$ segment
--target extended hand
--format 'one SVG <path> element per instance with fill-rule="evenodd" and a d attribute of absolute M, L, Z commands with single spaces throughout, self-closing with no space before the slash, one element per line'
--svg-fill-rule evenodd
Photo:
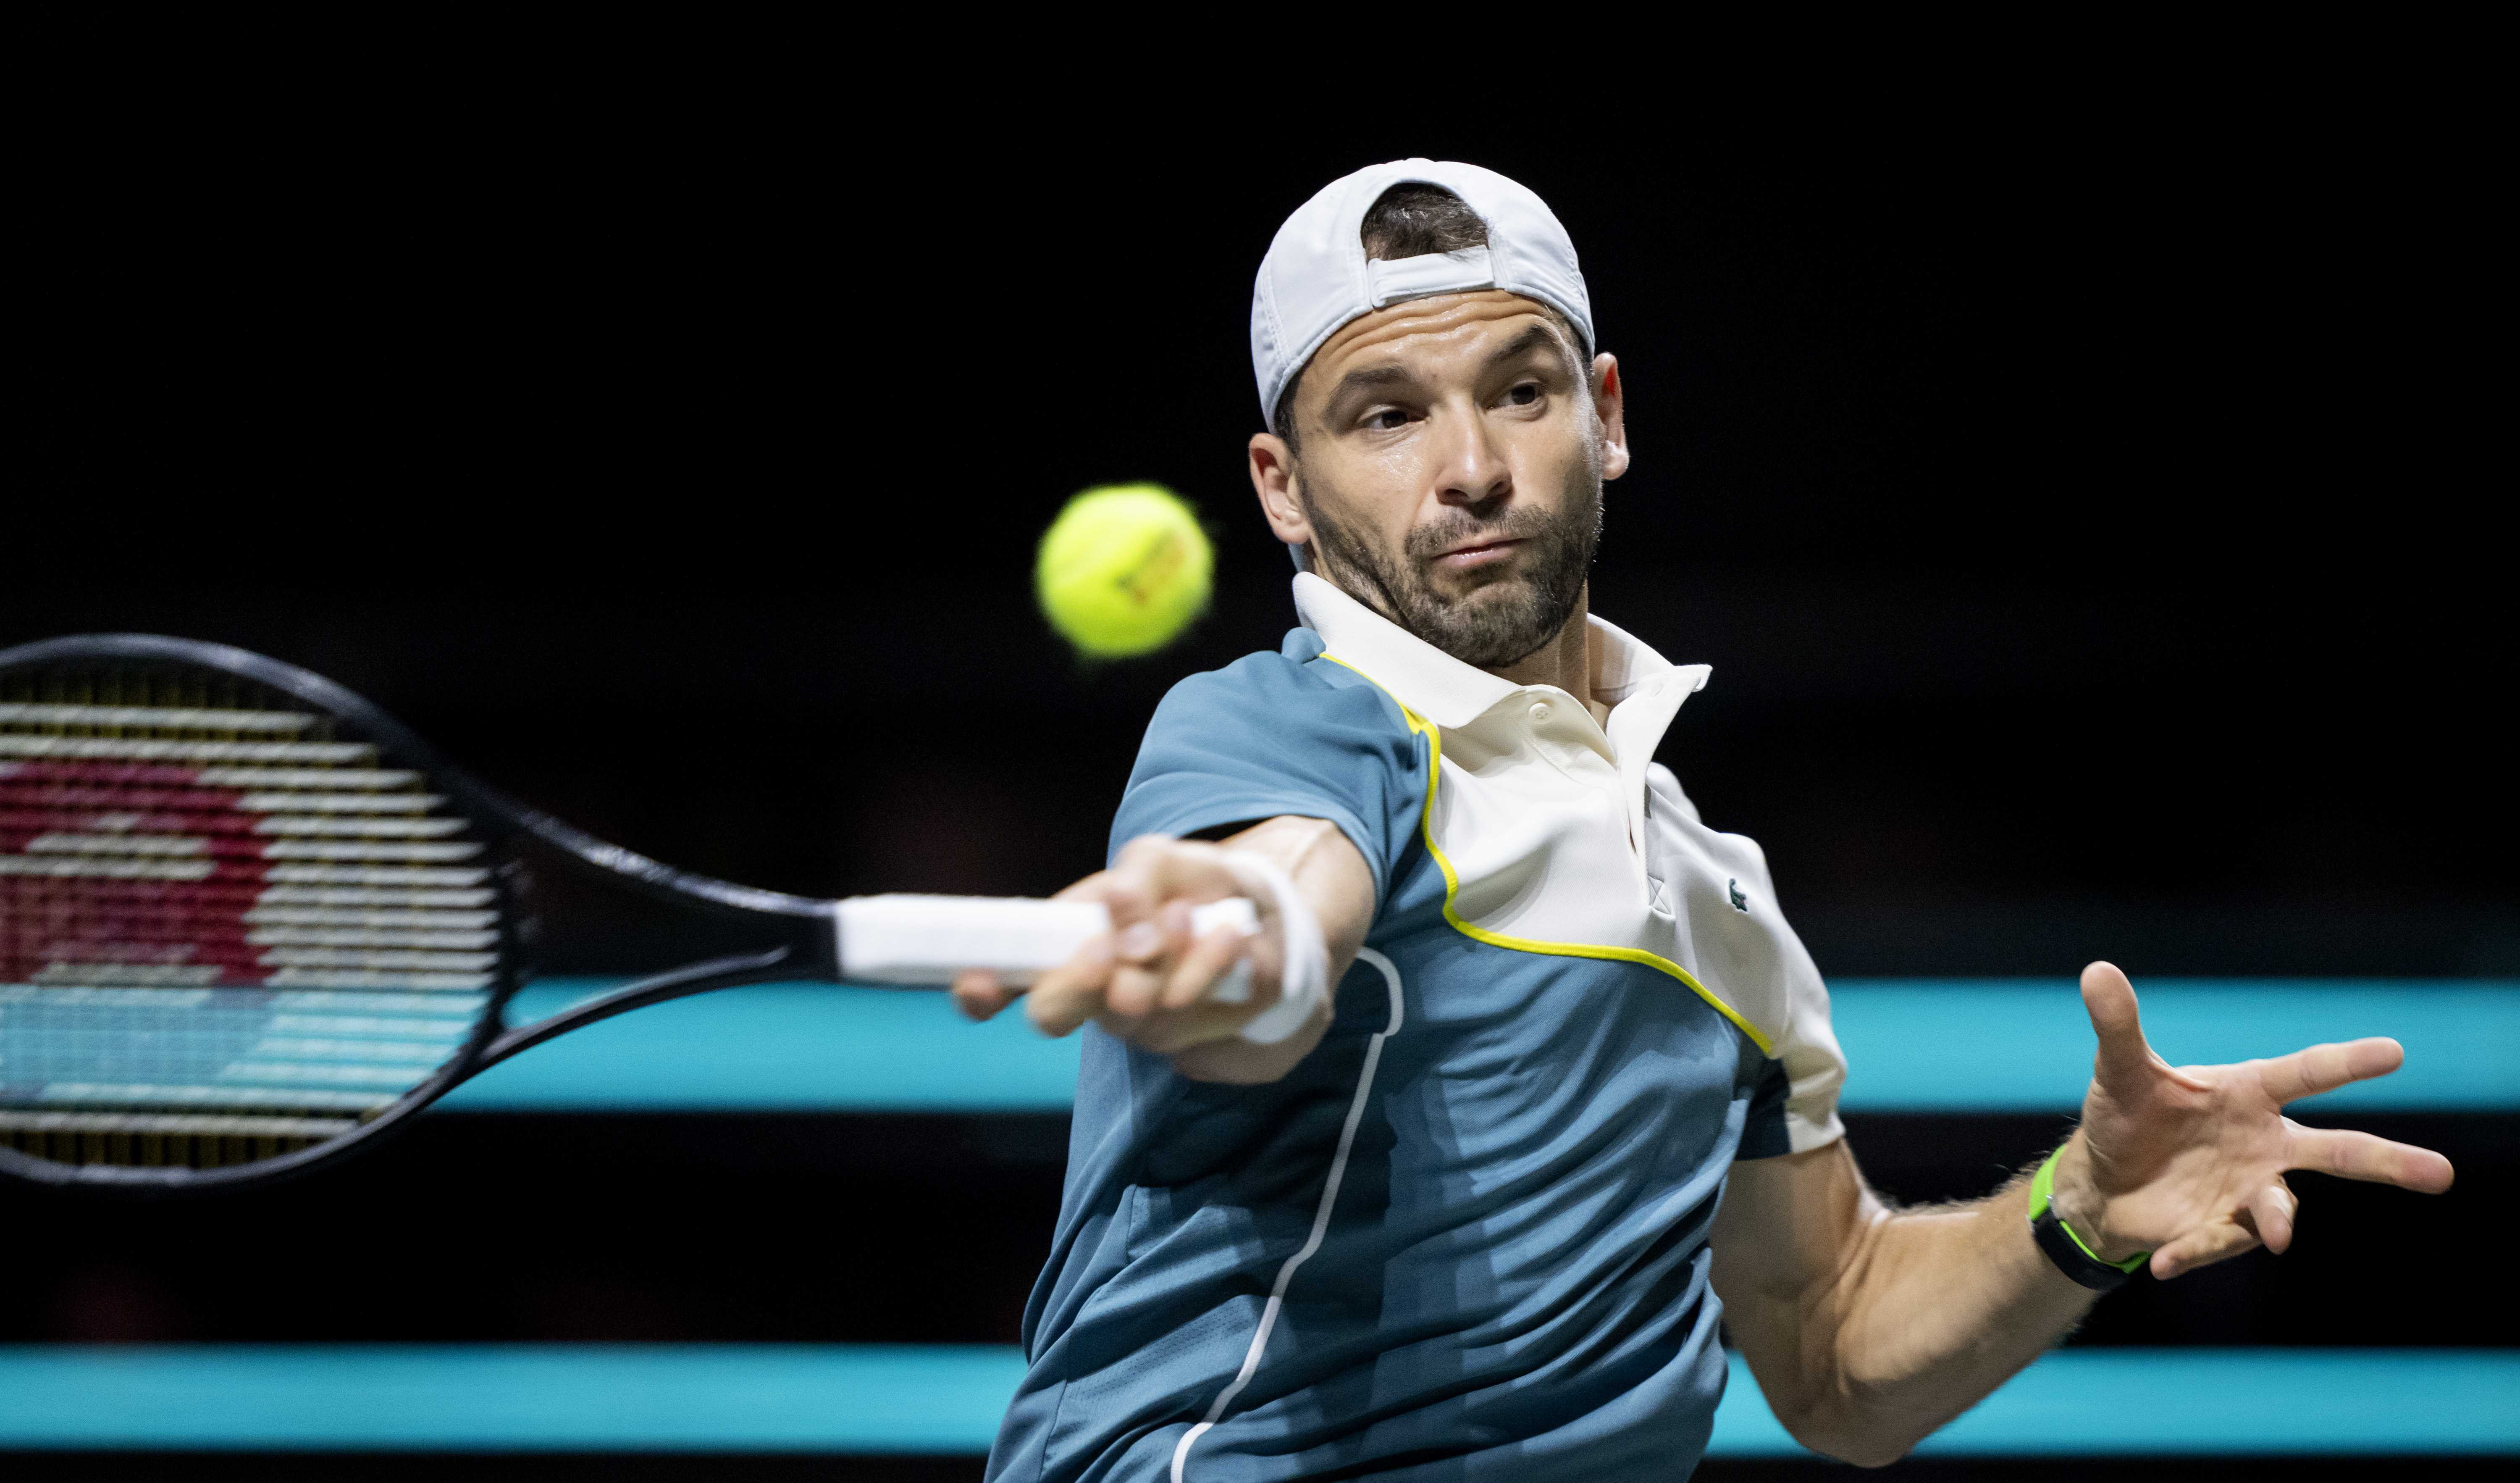
<path fill-rule="evenodd" d="M 2450 1188 L 2453 1175 L 2448 1159 L 2433 1151 L 2359 1132 L 2306 1128 L 2281 1115 L 2284 1104 L 2397 1070 L 2405 1056 L 2398 1042 L 2383 1037 L 2316 1046 L 2281 1056 L 2228 1065 L 2173 1067 L 2152 1052 L 2140 1028 L 2136 996 L 2124 972 L 2107 963 L 2093 963 L 2083 972 L 2080 991 L 2099 1041 L 2093 1078 L 2085 1100 L 2082 1127 L 2058 1157 L 2053 1201 L 2057 1214 L 2104 1259 L 2122 1261 L 2149 1249 L 2151 1275 L 2162 1280 L 2240 1254 L 2259 1243 L 2279 1254 L 2291 1243 L 2296 1200 L 2282 1176 L 2291 1170 L 2309 1170 L 2436 1194 Z"/>
<path fill-rule="evenodd" d="M 1059 892 L 1057 899 L 1100 901 L 1109 913 L 1114 930 L 1086 944 L 1069 962 L 1042 975 L 1030 990 L 1025 1011 L 1038 1029 L 1062 1037 L 1092 1019 L 1125 1041 L 1173 1056 L 1194 1047 L 1233 1041 L 1242 1027 L 1278 1001 L 1282 948 L 1273 913 L 1264 905 L 1261 935 L 1248 938 L 1227 927 L 1194 938 L 1191 926 L 1192 905 L 1240 895 L 1269 900 L 1268 886 L 1245 876 L 1228 851 L 1213 844 L 1145 835 L 1123 847 L 1112 869 L 1095 874 Z M 1012 1001 L 1016 991 L 975 971 L 957 978 L 953 997 L 968 1015 L 987 1019 Z M 1247 954 L 1253 963 L 1252 993 L 1243 1004 L 1220 1004 L 1207 997 L 1217 980 Z"/>

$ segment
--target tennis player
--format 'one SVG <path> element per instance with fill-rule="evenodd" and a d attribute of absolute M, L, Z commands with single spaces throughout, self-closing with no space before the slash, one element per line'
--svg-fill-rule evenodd
<path fill-rule="evenodd" d="M 1707 679 L 1587 610 L 1605 483 L 1629 469 L 1620 366 L 1598 343 L 1572 243 L 1533 192 L 1481 167 L 1411 158 L 1330 184 L 1283 224 L 1258 273 L 1250 336 L 1264 420 L 1247 457 L 1263 517 L 1298 557 L 1295 628 L 1281 649 L 1180 683 L 1156 711 L 1117 814 L 1111 866 L 1066 892 L 1107 904 L 1115 931 L 1032 987 L 1024 1011 L 1049 1034 L 1086 1033 L 1062 1213 L 1024 1325 L 1029 1371 L 996 1442 L 993 1480 L 1684 1478 L 1701 1457 L 1726 1376 L 1720 1314 L 1782 1424 L 1808 1447 L 1865 1465 L 1891 1462 L 2029 1362 L 2139 1267 L 2160 1281 L 2293 1236 L 2296 1168 L 2438 1193 L 2453 1176 L 2437 1152 L 2286 1120 L 2282 1104 L 2396 1068 L 2400 1046 L 2374 1038 L 2233 1065 L 2172 1068 L 2147 1048 L 2128 978 L 2105 963 L 2081 976 L 2098 1052 L 2079 1129 L 2045 1162 L 1973 1204 L 1900 1211 L 1867 1188 L 1834 1107 L 1844 1069 L 1822 978 L 1784 919 L 1760 847 L 1707 826 L 1654 747 Z M 1262 903 L 1262 932 L 1192 939 L 1189 905 L 1239 893 Z M 967 1013 L 992 1015 L 1015 995 L 983 975 L 955 986 Z M 1206 991 L 1245 952 L 1257 986 L 1245 1004 L 1218 1004 Z"/>

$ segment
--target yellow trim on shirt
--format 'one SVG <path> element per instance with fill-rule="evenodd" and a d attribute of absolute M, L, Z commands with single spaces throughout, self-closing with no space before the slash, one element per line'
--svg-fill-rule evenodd
<path fill-rule="evenodd" d="M 1456 869 L 1437 844 L 1432 831 L 1432 813 L 1441 760 L 1440 729 L 1413 710 L 1371 675 L 1336 655 L 1326 652 L 1321 656 L 1355 672 L 1395 700 L 1412 732 L 1425 736 L 1429 745 L 1427 793 L 1421 809 L 1421 832 L 1428 851 L 1443 873 L 1446 888 L 1442 911 L 1447 923 L 1474 940 L 1509 950 L 1544 955 L 1628 962 L 1649 966 L 1680 981 L 1747 1036 L 1762 1054 L 1773 1058 L 1777 1053 L 1768 1038 L 1684 967 L 1663 957 L 1642 949 L 1593 944 L 1548 942 L 1497 933 L 1465 921 L 1455 909 L 1460 880 Z"/>

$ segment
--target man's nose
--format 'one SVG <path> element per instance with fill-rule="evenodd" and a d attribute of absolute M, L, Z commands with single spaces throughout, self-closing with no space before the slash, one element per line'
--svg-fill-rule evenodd
<path fill-rule="evenodd" d="M 1436 457 L 1431 475 L 1439 502 L 1463 508 L 1473 515 L 1484 517 L 1509 499 L 1513 491 L 1510 465 L 1477 407 L 1448 408 L 1452 415 L 1435 418 Z"/>

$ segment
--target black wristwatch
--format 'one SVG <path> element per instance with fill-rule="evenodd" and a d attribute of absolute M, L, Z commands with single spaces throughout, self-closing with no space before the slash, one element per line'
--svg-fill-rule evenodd
<path fill-rule="evenodd" d="M 2054 1164 L 2061 1148 L 2045 1161 L 2035 1175 L 2030 1193 L 2029 1220 L 2036 1242 L 2052 1263 L 2071 1280 L 2089 1289 L 2104 1292 L 2125 1284 L 2149 1259 L 2150 1252 L 2139 1253 L 2122 1263 L 2111 1263 L 2096 1256 L 2056 1213 L 2051 1204 Z"/>

